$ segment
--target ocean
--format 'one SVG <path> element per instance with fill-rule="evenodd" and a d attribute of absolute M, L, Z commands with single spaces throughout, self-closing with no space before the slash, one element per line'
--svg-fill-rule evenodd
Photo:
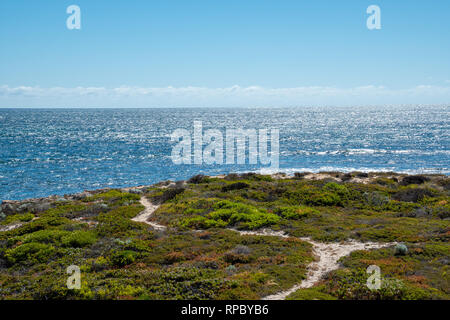
<path fill-rule="evenodd" d="M 50 196 L 55 193 L 59 195 L 106 187 L 120 187 L 151 184 L 163 180 L 183 180 L 197 174 L 215 175 L 224 173 L 254 171 L 269 173 L 276 171 L 291 173 L 298 171 L 391 171 L 411 173 L 450 173 L 450 106 L 388 106 L 384 107 L 339 108 L 329 107 L 232 109 L 228 108 L 109 109 L 0 109 L 0 200 Z M 262 164 L 222 164 L 202 165 L 174 164 L 170 155 L 175 144 L 169 137 L 177 128 L 193 132 L 194 121 L 201 121 L 204 129 L 217 129 L 225 134 L 226 129 L 238 128 L 251 129 L 279 129 L 279 170 L 271 169 Z"/>

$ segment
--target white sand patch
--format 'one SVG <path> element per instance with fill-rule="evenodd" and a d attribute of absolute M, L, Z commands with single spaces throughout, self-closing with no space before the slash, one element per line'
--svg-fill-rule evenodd
<path fill-rule="evenodd" d="M 0 227 L 0 232 L 4 232 L 13 230 L 23 225 L 22 223 L 14 223 L 12 224 Z"/>
<path fill-rule="evenodd" d="M 21 222 L 17 222 L 5 226 L 1 226 L 0 228 L 0 232 L 4 232 L 13 230 L 22 226 L 25 224 Z M 30 221 L 35 221 L 35 220 L 39 219 L 39 217 L 35 217 Z"/>
<path fill-rule="evenodd" d="M 277 237 L 288 238 L 289 236 L 283 232 L 281 231 L 275 231 L 268 229 L 262 229 L 258 231 L 246 231 L 230 228 L 227 230 L 231 230 L 237 232 L 241 235 L 245 235 L 262 236 L 273 236 Z"/>
<path fill-rule="evenodd" d="M 97 221 L 89 220 L 89 218 L 87 217 L 78 217 L 80 218 L 75 218 L 71 220 L 73 221 L 85 223 L 86 223 L 90 226 L 88 227 L 95 227 L 98 223 Z"/>

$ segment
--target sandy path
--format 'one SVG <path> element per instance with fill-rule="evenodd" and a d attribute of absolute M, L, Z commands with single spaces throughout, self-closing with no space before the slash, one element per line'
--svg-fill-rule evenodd
<path fill-rule="evenodd" d="M 311 243 L 313 247 L 313 254 L 317 257 L 316 261 L 309 264 L 307 268 L 307 278 L 300 283 L 287 290 L 280 292 L 276 294 L 264 297 L 263 300 L 284 300 L 286 297 L 299 289 L 312 287 L 321 280 L 324 275 L 339 268 L 338 260 L 354 251 L 363 250 L 377 249 L 397 244 L 395 243 L 390 243 L 358 242 L 354 240 L 350 240 L 345 242 L 335 243 L 322 243 L 314 241 L 309 238 L 298 238 L 301 240 Z M 157 230 L 166 230 L 165 226 L 147 221 L 147 220 L 159 206 L 152 204 L 144 195 L 139 202 L 145 206 L 145 210 L 136 217 L 132 219 L 134 221 L 147 223 Z M 245 231 L 234 229 L 228 229 L 237 232 L 241 235 L 268 236 L 287 238 L 291 237 L 281 231 L 275 231 L 268 229 L 264 229 L 257 231 Z"/>
<path fill-rule="evenodd" d="M 0 227 L 0 232 L 4 232 L 8 231 L 13 230 L 23 225 L 22 223 L 15 223 L 13 224 L 12 224 Z"/>
<path fill-rule="evenodd" d="M 377 249 L 393 245 L 393 243 L 378 243 L 368 242 L 364 243 L 355 241 L 354 240 L 341 243 L 321 243 L 313 241 L 308 238 L 300 238 L 300 239 L 308 242 L 313 245 L 313 253 L 318 259 L 308 265 L 307 270 L 308 268 L 307 278 L 300 283 L 287 290 L 263 298 L 263 300 L 284 300 L 289 295 L 301 288 L 309 288 L 313 286 L 322 279 L 323 276 L 328 273 L 339 268 L 338 260 L 354 251 L 361 250 Z"/>
<path fill-rule="evenodd" d="M 301 288 L 310 288 L 320 281 L 324 275 L 339 268 L 338 260 L 354 251 L 363 250 L 377 249 L 396 244 L 394 243 L 380 243 L 366 242 L 364 243 L 353 240 L 339 243 L 324 243 L 316 242 L 308 238 L 298 238 L 304 241 L 311 243 L 313 246 L 313 253 L 317 258 L 317 260 L 309 264 L 307 268 L 308 269 L 307 278 L 300 283 L 287 290 L 263 298 L 263 300 L 283 300 L 289 295 Z M 283 232 L 278 232 L 267 229 L 264 229 L 260 231 L 242 231 L 234 229 L 230 229 L 244 235 L 273 236 L 286 238 L 290 237 Z"/>
<path fill-rule="evenodd" d="M 151 216 L 158 208 L 160 206 L 152 204 L 145 196 L 141 196 L 140 203 L 146 208 L 139 215 L 132 219 L 133 221 L 138 222 L 143 222 L 151 226 L 156 230 L 161 230 L 161 231 L 166 229 L 166 226 L 161 225 L 153 222 L 147 221 Z"/>
<path fill-rule="evenodd" d="M 279 237 L 286 238 L 290 237 L 288 235 L 281 231 L 275 231 L 268 229 L 262 229 L 258 231 L 249 231 L 239 230 L 231 228 L 227 229 L 230 230 L 237 232 L 241 235 L 245 235 L 264 236 L 274 236 Z"/>
<path fill-rule="evenodd" d="M 17 222 L 4 226 L 0 226 L 0 232 L 4 232 L 13 230 L 22 226 L 25 224 L 21 222 Z M 39 219 L 39 217 L 35 217 L 30 221 L 34 221 L 38 219 Z"/>

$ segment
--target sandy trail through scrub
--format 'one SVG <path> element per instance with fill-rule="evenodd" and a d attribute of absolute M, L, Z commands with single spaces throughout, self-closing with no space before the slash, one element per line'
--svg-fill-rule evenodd
<path fill-rule="evenodd" d="M 300 283 L 287 290 L 263 298 L 263 300 L 284 300 L 289 295 L 301 288 L 310 288 L 320 281 L 324 275 L 339 268 L 338 260 L 354 251 L 363 250 L 377 249 L 396 244 L 394 243 L 378 243 L 368 242 L 364 243 L 353 240 L 339 243 L 322 243 L 314 241 L 309 238 L 298 238 L 301 240 L 311 243 L 313 246 L 313 252 L 317 259 L 317 260 L 309 264 L 307 268 L 308 269 L 307 278 Z M 281 231 L 276 232 L 268 229 L 264 229 L 260 231 L 243 231 L 231 229 L 243 235 L 272 236 L 287 238 L 290 237 Z"/>
<path fill-rule="evenodd" d="M 286 297 L 299 289 L 312 287 L 321 280 L 324 275 L 339 268 L 338 260 L 354 251 L 363 250 L 377 249 L 393 245 L 396 243 L 390 243 L 358 242 L 354 240 L 350 240 L 345 242 L 335 243 L 322 243 L 314 241 L 309 238 L 298 238 L 301 240 L 311 243 L 313 247 L 313 253 L 318 259 L 307 266 L 307 278 L 303 280 L 300 284 L 296 285 L 289 289 L 276 294 L 264 297 L 263 300 L 284 300 Z M 138 222 L 144 222 L 150 225 L 157 230 L 166 230 L 165 226 L 155 223 L 147 221 L 159 206 L 152 204 L 144 195 L 139 202 L 145 206 L 145 210 L 132 220 Z M 266 236 L 273 236 L 277 237 L 288 238 L 288 235 L 281 231 L 275 231 L 268 229 L 263 229 L 259 231 L 244 231 L 233 229 L 229 229 L 243 235 Z"/>
<path fill-rule="evenodd" d="M 140 203 L 146 208 L 139 215 L 132 219 L 133 221 L 138 222 L 143 222 L 151 226 L 156 230 L 160 230 L 162 231 L 166 229 L 166 226 L 161 225 L 153 222 L 147 221 L 151 216 L 158 208 L 160 206 L 152 204 L 145 196 L 141 196 Z"/>

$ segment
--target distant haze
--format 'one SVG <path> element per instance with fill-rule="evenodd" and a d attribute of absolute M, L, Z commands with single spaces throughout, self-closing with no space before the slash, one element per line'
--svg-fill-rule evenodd
<path fill-rule="evenodd" d="M 97 0 L 51 1 L 1 0 L 0 5 L 0 107 L 241 107 L 338 106 L 450 104 L 450 18 L 450 1 L 335 0 L 300 1 L 296 0 L 232 0 L 222 1 L 200 0 L 193 1 L 179 0 L 152 1 L 134 0 Z M 380 13 L 376 28 L 369 29 L 370 5 L 376 5 Z M 71 8 L 76 7 L 79 12 L 71 21 Z"/>

